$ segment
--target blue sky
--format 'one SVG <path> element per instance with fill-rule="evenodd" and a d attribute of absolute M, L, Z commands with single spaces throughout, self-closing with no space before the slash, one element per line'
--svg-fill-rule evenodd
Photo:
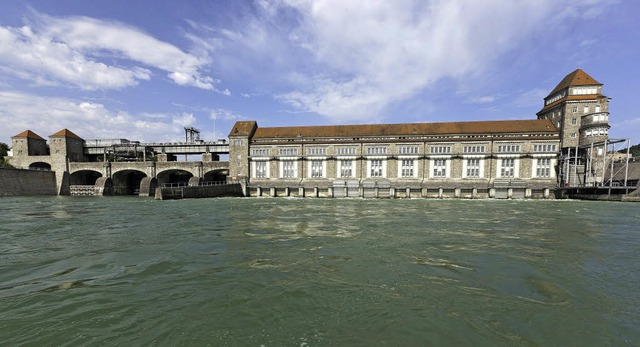
<path fill-rule="evenodd" d="M 10 143 L 10 137 L 29 128 L 45 138 L 64 127 L 84 138 L 125 138 L 144 141 L 168 141 L 184 139 L 184 126 L 200 128 L 202 140 L 225 138 L 235 120 L 256 120 L 260 126 L 467 121 L 535 118 L 546 96 L 565 75 L 580 67 L 604 85 L 604 94 L 612 98 L 610 105 L 611 138 L 630 138 L 633 144 L 640 143 L 640 109 L 636 104 L 640 71 L 640 5 L 637 1 L 495 0 L 391 0 L 274 0 L 236 1 L 196 0 L 192 1 L 92 0 L 21 1 L 3 0 L 0 4 L 0 142 Z"/>

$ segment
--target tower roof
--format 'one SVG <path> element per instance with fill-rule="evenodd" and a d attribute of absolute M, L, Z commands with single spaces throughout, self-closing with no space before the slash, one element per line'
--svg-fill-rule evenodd
<path fill-rule="evenodd" d="M 35 133 L 30 130 L 26 130 L 12 137 L 12 138 L 23 137 L 29 138 L 33 139 L 44 140 L 44 139 Z"/>
<path fill-rule="evenodd" d="M 229 135 L 230 136 L 252 136 L 255 131 L 257 127 L 257 122 L 253 121 L 237 121 L 234 126 Z"/>
<path fill-rule="evenodd" d="M 570 86 L 600 85 L 603 85 L 597 81 L 581 69 L 579 68 L 564 77 L 564 78 L 551 92 L 548 96 L 550 96 Z"/>
<path fill-rule="evenodd" d="M 79 139 L 83 140 L 79 136 L 69 130 L 65 128 L 49 136 L 52 137 L 66 137 Z"/>

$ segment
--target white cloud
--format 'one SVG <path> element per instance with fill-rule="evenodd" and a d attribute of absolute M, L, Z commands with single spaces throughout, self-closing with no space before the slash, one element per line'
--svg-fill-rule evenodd
<path fill-rule="evenodd" d="M 547 96 L 550 90 L 538 88 L 530 90 L 517 94 L 512 101 L 512 105 L 518 107 L 542 107 L 544 98 Z"/>
<path fill-rule="evenodd" d="M 283 0 L 279 2 L 281 8 L 297 11 L 299 25 L 290 36 L 295 44 L 311 53 L 315 60 L 309 62 L 309 69 L 303 72 L 303 78 L 295 76 L 296 90 L 278 95 L 279 99 L 303 111 L 319 113 L 334 120 L 367 120 L 381 115 L 390 104 L 410 98 L 441 80 L 447 78 L 463 81 L 486 71 L 499 55 L 517 48 L 520 41 L 545 27 L 539 24 L 554 19 L 559 8 L 568 7 L 567 3 L 548 0 L 524 1 L 489 0 L 485 1 L 450 0 L 416 1 L 409 0 L 387 1 L 295 0 Z M 260 2 L 265 9 L 265 15 L 279 16 L 283 11 L 275 11 L 271 3 Z M 486 96 L 475 102 L 491 102 Z M 313 72 L 320 69 L 326 72 L 320 74 Z"/>
<path fill-rule="evenodd" d="M 141 80 L 147 80 L 153 77 L 149 67 L 165 71 L 168 78 L 177 84 L 211 90 L 215 90 L 212 78 L 202 74 L 202 68 L 210 62 L 209 56 L 200 57 L 187 53 L 175 46 L 157 39 L 137 29 L 118 22 L 108 21 L 85 17 L 52 17 L 36 14 L 33 24 L 20 27 L 0 27 L 0 63 L 4 66 L 2 73 L 12 72 L 15 76 L 32 81 L 37 84 L 70 83 L 86 90 L 122 88 L 135 85 Z M 122 65 L 117 65 L 112 61 L 123 61 Z"/>
<path fill-rule="evenodd" d="M 467 103 L 476 104 L 481 104 L 492 103 L 497 100 L 497 97 L 492 95 L 487 95 L 485 96 L 477 96 L 471 97 L 467 99 Z"/>
<path fill-rule="evenodd" d="M 182 139 L 183 126 L 191 126 L 197 121 L 192 113 L 170 114 L 147 114 L 133 115 L 129 113 L 110 110 L 100 103 L 75 100 L 63 98 L 45 97 L 17 92 L 0 91 L 0 125 L 0 141 L 9 141 L 10 137 L 28 129 L 34 131 L 44 138 L 64 128 L 68 128 L 79 136 L 85 139 L 98 138 L 127 138 L 131 140 L 150 141 L 173 141 Z"/>

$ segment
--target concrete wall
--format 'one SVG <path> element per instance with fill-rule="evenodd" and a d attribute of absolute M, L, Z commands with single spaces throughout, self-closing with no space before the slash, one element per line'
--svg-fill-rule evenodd
<path fill-rule="evenodd" d="M 0 168 L 0 196 L 22 196 L 45 195 L 57 195 L 56 182 L 56 174 L 52 171 L 36 171 L 32 170 L 4 169 Z"/>

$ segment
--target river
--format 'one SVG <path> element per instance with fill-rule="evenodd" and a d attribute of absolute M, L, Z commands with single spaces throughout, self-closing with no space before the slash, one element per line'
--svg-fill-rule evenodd
<path fill-rule="evenodd" d="M 297 346 L 415 346 L 422 345 L 445 346 L 467 345 L 482 346 L 565 346 L 640 345 L 640 204 L 589 201 L 292 199 L 284 198 L 234 198 L 162 201 L 131 197 L 0 198 L 0 345 L 26 345 Z"/>

